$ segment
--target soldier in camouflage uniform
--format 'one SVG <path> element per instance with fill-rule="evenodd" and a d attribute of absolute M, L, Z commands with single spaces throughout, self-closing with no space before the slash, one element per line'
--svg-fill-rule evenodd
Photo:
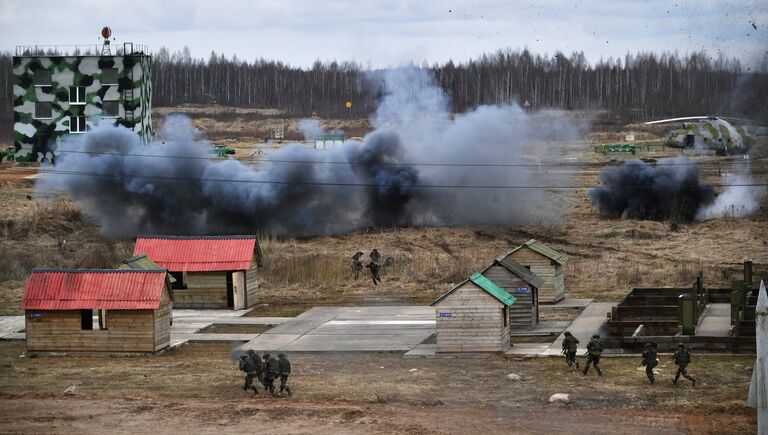
<path fill-rule="evenodd" d="M 251 388 L 255 394 L 258 394 L 258 391 L 256 387 L 252 385 L 254 379 L 257 378 L 257 369 L 255 365 L 249 356 L 245 354 L 240 355 L 239 369 L 245 373 L 245 382 L 243 388 L 244 392 Z"/>
<path fill-rule="evenodd" d="M 354 279 L 357 280 L 359 276 L 359 274 L 363 271 L 364 265 L 362 261 L 360 260 L 361 256 L 362 258 L 363 252 L 357 251 L 352 257 L 353 263 L 352 267 L 354 275 Z"/>
<path fill-rule="evenodd" d="M 673 383 L 676 385 L 678 380 L 681 375 L 685 378 L 691 381 L 694 387 L 696 384 L 696 380 L 691 376 L 687 374 L 686 368 L 690 361 L 690 351 L 685 344 L 681 343 L 677 345 L 677 347 L 673 357 L 675 363 L 678 367 Z"/>
<path fill-rule="evenodd" d="M 274 385 L 274 381 L 277 375 L 279 369 L 277 360 L 268 353 L 263 356 L 264 363 L 263 370 L 263 384 L 266 390 L 267 390 L 274 395 L 275 386 Z"/>
<path fill-rule="evenodd" d="M 284 353 L 278 353 L 278 374 L 280 378 L 280 394 L 282 395 L 284 390 L 289 394 L 287 395 L 292 395 L 291 389 L 287 384 L 288 378 L 291 372 L 291 365 L 289 361 Z"/>
<path fill-rule="evenodd" d="M 603 345 L 600 341 L 600 338 L 598 334 L 594 334 L 591 339 L 587 346 L 586 362 L 585 369 L 581 372 L 586 376 L 591 364 L 593 364 L 595 369 L 599 376 L 602 376 L 602 372 L 599 366 L 600 357 L 603 349 Z"/>
<path fill-rule="evenodd" d="M 261 358 L 258 353 L 251 349 L 247 351 L 248 355 L 253 362 L 256 368 L 256 377 L 260 384 L 262 383 L 263 373 L 263 367 Z"/>
<path fill-rule="evenodd" d="M 380 265 L 376 262 L 372 261 L 365 267 L 370 268 L 374 285 L 377 285 L 379 281 L 380 282 L 381 282 L 380 273 Z"/>
<path fill-rule="evenodd" d="M 642 359 L 641 364 L 646 367 L 646 374 L 651 384 L 655 381 L 653 369 L 657 366 L 658 362 L 656 349 L 655 344 L 649 342 L 645 344 L 645 347 L 642 353 Z"/>
<path fill-rule="evenodd" d="M 579 364 L 576 360 L 577 346 L 579 342 L 577 338 L 572 335 L 570 331 L 565 331 L 563 340 L 562 345 L 562 351 L 565 355 L 566 362 L 569 368 L 573 368 L 574 364 L 577 371 L 579 368 Z"/>

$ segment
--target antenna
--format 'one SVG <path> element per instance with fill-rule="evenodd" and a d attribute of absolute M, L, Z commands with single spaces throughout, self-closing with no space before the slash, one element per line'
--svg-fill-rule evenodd
<path fill-rule="evenodd" d="M 111 28 L 107 26 L 104 26 L 101 31 L 101 35 L 104 39 L 101 55 L 111 55 L 110 43 L 109 39 L 112 34 Z"/>

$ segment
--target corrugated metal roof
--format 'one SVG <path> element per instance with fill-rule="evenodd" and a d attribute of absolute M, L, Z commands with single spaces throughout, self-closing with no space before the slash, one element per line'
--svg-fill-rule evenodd
<path fill-rule="evenodd" d="M 436 299 L 431 305 L 434 305 L 441 301 L 457 289 L 469 281 L 472 282 L 506 306 L 510 306 L 516 302 L 516 298 L 498 286 L 480 273 L 475 273 L 467 279 L 454 286 L 447 292 Z"/>
<path fill-rule="evenodd" d="M 567 260 L 567 256 L 552 249 L 540 242 L 534 239 L 529 239 L 525 244 L 518 247 L 512 250 L 507 253 L 496 258 L 500 261 L 504 258 L 522 248 L 527 247 L 541 254 L 562 265 L 564 265 Z"/>
<path fill-rule="evenodd" d="M 212 271 L 222 271 L 247 270 L 256 256 L 256 260 L 260 265 L 260 258 L 257 240 L 255 236 L 210 236 L 190 237 L 168 236 L 140 236 L 136 241 L 134 255 L 144 253 L 156 263 L 172 272 L 185 271 L 189 272 Z"/>
<path fill-rule="evenodd" d="M 115 310 L 158 309 L 166 280 L 167 270 L 74 270 L 34 269 L 27 280 L 20 309 L 47 310 L 110 309 Z"/>
<path fill-rule="evenodd" d="M 494 264 L 498 264 L 505 268 L 533 286 L 539 288 L 543 285 L 544 281 L 543 279 L 525 267 L 515 261 L 508 258 L 504 258 L 500 260 L 494 260 L 494 263 L 490 267 Z"/>
<path fill-rule="evenodd" d="M 163 269 L 154 262 L 145 254 L 141 252 L 141 254 L 133 256 L 123 260 L 123 265 L 120 266 L 120 269 L 147 270 L 152 270 Z M 177 282 L 175 278 L 168 273 L 168 278 L 171 283 Z"/>

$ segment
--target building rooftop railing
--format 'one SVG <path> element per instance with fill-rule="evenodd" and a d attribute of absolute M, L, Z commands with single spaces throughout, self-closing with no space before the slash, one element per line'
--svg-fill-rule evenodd
<path fill-rule="evenodd" d="M 70 56 L 101 56 L 104 46 L 100 44 L 95 44 L 91 45 L 22 45 L 16 46 L 15 52 L 15 56 L 26 57 Z M 110 44 L 110 55 L 114 56 L 150 54 L 148 45 L 142 44 L 134 44 L 129 42 L 121 44 Z"/>

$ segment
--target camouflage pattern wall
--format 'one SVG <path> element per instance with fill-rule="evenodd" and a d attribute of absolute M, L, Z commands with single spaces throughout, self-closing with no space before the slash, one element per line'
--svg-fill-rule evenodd
<path fill-rule="evenodd" d="M 54 161 L 57 147 L 66 135 L 81 134 L 74 130 L 87 130 L 102 122 L 108 122 L 125 126 L 132 129 L 146 141 L 150 141 L 152 135 L 151 116 L 151 57 L 143 54 L 124 56 L 22 56 L 13 58 L 14 88 L 14 144 L 17 161 L 27 162 Z M 85 125 L 80 124 L 81 120 L 85 120 Z M 69 95 L 73 92 L 81 95 Z M 83 88 L 78 90 L 71 87 Z M 73 98 L 76 102 L 70 103 Z"/>

